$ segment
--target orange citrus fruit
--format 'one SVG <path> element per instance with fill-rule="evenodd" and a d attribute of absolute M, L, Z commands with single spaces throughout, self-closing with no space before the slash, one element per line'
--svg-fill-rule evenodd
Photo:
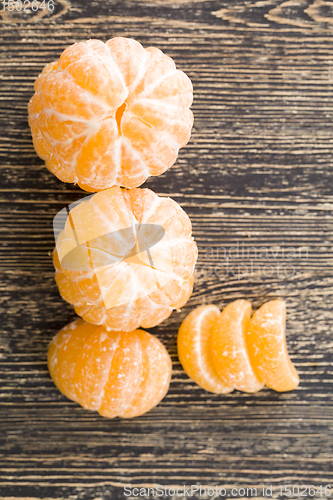
<path fill-rule="evenodd" d="M 228 385 L 238 390 L 251 393 L 256 392 L 263 388 L 263 383 L 259 381 L 254 372 L 249 359 L 246 341 L 246 334 L 248 330 L 252 309 L 250 302 L 241 299 L 233 302 L 226 306 L 217 319 L 214 324 L 211 335 L 211 350 L 214 367 L 220 378 Z"/>
<path fill-rule="evenodd" d="M 193 98 L 192 81 L 181 71 L 176 69 L 174 61 L 158 49 L 150 47 L 145 49 L 135 40 L 118 37 L 104 43 L 98 40 L 91 40 L 72 45 L 65 50 L 58 60 L 47 65 L 35 82 L 35 93 L 29 103 L 29 122 L 36 152 L 46 163 L 47 168 L 62 181 L 78 183 L 81 188 L 94 192 L 116 185 L 131 188 L 141 185 L 148 177 L 162 174 L 176 161 L 178 150 L 188 142 L 193 124 L 193 114 L 189 109 Z"/>
<path fill-rule="evenodd" d="M 197 248 L 192 236 L 190 219 L 177 203 L 169 198 L 161 198 L 150 190 L 137 188 L 130 190 L 113 187 L 89 197 L 70 210 L 64 225 L 58 236 L 54 253 L 54 263 L 56 270 L 56 280 L 61 296 L 74 306 L 77 313 L 88 321 L 97 324 L 103 324 L 113 330 L 131 331 L 139 326 L 152 327 L 159 323 L 171 314 L 172 310 L 182 307 L 187 301 L 191 294 L 193 286 L 193 272 L 197 257 Z"/>
<path fill-rule="evenodd" d="M 51 376 L 58 389 L 68 398 L 78 403 L 86 409 L 98 411 L 101 415 L 110 418 L 118 417 L 129 418 L 139 416 L 147 412 L 157 405 L 164 397 L 168 390 L 171 378 L 172 364 L 170 356 L 164 346 L 157 338 L 143 330 L 135 330 L 131 333 L 108 331 L 103 327 L 90 324 L 80 319 L 64 327 L 54 338 L 49 348 L 48 355 L 48 365 Z"/>
<path fill-rule="evenodd" d="M 199 386 L 207 391 L 220 394 L 231 392 L 233 390 L 232 386 L 228 386 L 219 376 L 215 369 L 212 360 L 210 344 L 210 340 L 212 329 L 219 316 L 219 309 L 213 305 L 203 305 L 193 310 L 185 319 L 182 323 L 179 329 L 177 340 L 178 357 L 187 375 L 195 381 Z"/>
<path fill-rule="evenodd" d="M 284 301 L 280 300 L 274 300 L 263 304 L 254 314 L 250 322 L 247 334 L 247 345 L 252 367 L 256 374 L 257 378 L 269 387 L 277 391 L 289 391 L 295 389 L 299 383 L 299 376 L 288 355 L 285 332 L 286 314 L 286 307 Z"/>
<path fill-rule="evenodd" d="M 288 356 L 285 333 L 285 322 L 286 310 L 285 303 L 281 300 L 272 301 L 265 304 L 251 317 L 252 306 L 247 300 L 237 300 L 230 304 L 220 313 L 219 309 L 213 305 L 200 306 L 191 312 L 185 319 L 181 325 L 178 334 L 178 351 L 179 359 L 185 371 L 199 386 L 208 391 L 218 393 L 226 393 L 236 389 L 245 392 L 256 392 L 262 389 L 264 384 L 277 391 L 289 391 L 295 389 L 299 382 L 298 375 Z"/>

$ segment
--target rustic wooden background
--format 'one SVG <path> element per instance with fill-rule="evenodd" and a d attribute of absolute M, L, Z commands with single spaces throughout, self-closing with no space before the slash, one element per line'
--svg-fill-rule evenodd
<path fill-rule="evenodd" d="M 262 497 L 262 485 L 272 486 L 273 497 L 281 499 L 279 485 L 333 485 L 333 413 L 332 392 L 333 312 L 332 191 L 333 45 L 333 2 L 324 0 L 195 0 L 107 0 L 99 1 L 55 0 L 54 12 L 11 12 L 1 9 L 0 90 L 1 245 L 0 436 L 0 499 L 115 500 L 124 498 L 123 486 L 186 485 L 196 484 L 225 486 L 230 497 L 232 487 L 258 487 L 258 498 Z M 172 357 L 174 370 L 169 394 L 157 408 L 139 419 L 109 421 L 68 401 L 54 386 L 47 371 L 46 354 L 50 338 L 76 315 L 59 297 L 54 280 L 50 252 L 53 246 L 52 219 L 61 208 L 83 196 L 79 188 L 61 183 L 47 171 L 34 151 L 27 121 L 27 103 L 33 92 L 33 82 L 46 63 L 58 57 L 69 44 L 90 38 L 108 39 L 116 36 L 134 37 L 146 46 L 155 45 L 171 56 L 193 81 L 195 126 L 189 145 L 181 151 L 176 165 L 161 177 L 147 180 L 146 186 L 179 202 L 193 220 L 193 233 L 201 248 L 195 290 L 188 306 L 151 331 L 165 343 Z M 288 309 L 288 340 L 291 356 L 301 376 L 300 388 L 291 393 L 279 394 L 267 389 L 253 396 L 235 391 L 226 397 L 209 394 L 198 388 L 183 372 L 176 356 L 176 332 L 181 320 L 195 306 L 207 301 L 222 305 L 242 296 L 251 299 L 255 307 L 274 297 L 285 297 Z M 232 250 L 228 263 L 222 249 Z"/>

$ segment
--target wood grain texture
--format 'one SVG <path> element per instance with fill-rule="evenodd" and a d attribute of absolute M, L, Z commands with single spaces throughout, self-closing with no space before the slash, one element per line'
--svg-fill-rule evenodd
<path fill-rule="evenodd" d="M 279 484 L 327 485 L 333 483 L 332 325 L 333 273 L 332 117 L 333 2 L 324 0 L 242 0 L 206 1 L 162 0 L 81 2 L 74 0 L 56 0 L 54 13 L 1 12 L 0 93 L 1 258 L 0 409 L 0 499 L 115 500 L 124 498 L 123 486 L 186 485 L 196 484 L 225 486 L 231 498 L 231 487 L 261 487 L 256 498 L 262 498 L 262 485 L 272 486 L 273 498 L 280 498 Z M 61 183 L 45 169 L 33 148 L 27 121 L 27 103 L 33 92 L 33 82 L 46 63 L 58 57 L 68 44 L 90 38 L 108 39 L 117 36 L 134 37 L 146 46 L 157 46 L 173 58 L 193 81 L 195 95 L 193 107 L 195 122 L 191 141 L 180 153 L 176 165 L 160 177 L 149 179 L 145 185 L 160 194 L 173 197 L 189 213 L 200 250 L 194 293 L 187 306 L 152 331 L 164 342 L 173 359 L 173 377 L 169 394 L 155 410 L 135 420 L 107 420 L 68 401 L 56 389 L 47 373 L 46 358 L 47 345 L 56 332 L 75 317 L 72 308 L 60 299 L 54 280 L 50 253 L 53 247 L 52 220 L 57 211 L 83 195 L 79 188 Z M 235 391 L 227 396 L 210 395 L 197 387 L 183 372 L 176 356 L 176 332 L 181 320 L 195 305 L 212 302 L 221 306 L 241 296 L 252 300 L 255 308 L 271 298 L 282 297 L 287 301 L 288 315 L 287 333 L 291 356 L 301 376 L 300 388 L 291 393 L 279 394 L 266 389 L 253 396 Z"/>

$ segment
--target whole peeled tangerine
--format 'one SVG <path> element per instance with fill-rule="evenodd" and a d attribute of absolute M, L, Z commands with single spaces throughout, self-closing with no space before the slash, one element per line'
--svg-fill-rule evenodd
<path fill-rule="evenodd" d="M 161 401 L 168 391 L 171 377 L 172 365 L 171 359 L 166 349 L 158 339 L 143 330 L 136 330 L 130 333 L 108 331 L 103 327 L 90 324 L 81 319 L 71 323 L 62 329 L 53 339 L 48 352 L 48 365 L 50 374 L 56 386 L 66 397 L 78 403 L 86 409 L 98 411 L 101 415 L 110 418 L 119 417 L 130 418 L 139 416 L 149 411 Z"/>
<path fill-rule="evenodd" d="M 76 313 L 88 322 L 104 326 L 115 331 L 132 331 L 139 327 L 148 328 L 155 326 L 171 315 L 173 310 L 182 307 L 192 294 L 194 269 L 197 257 L 197 247 L 192 235 L 191 221 L 183 209 L 172 199 L 158 196 L 149 189 L 137 188 L 126 190 L 116 186 L 85 198 L 70 210 L 69 214 L 65 211 L 66 222 L 63 229 L 58 236 L 53 257 L 56 270 L 55 278 L 61 295 L 64 299 L 75 307 Z"/>
<path fill-rule="evenodd" d="M 131 188 L 141 185 L 148 177 L 162 174 L 176 161 L 178 150 L 188 142 L 193 124 L 193 114 L 189 109 L 193 99 L 192 81 L 181 71 L 176 69 L 174 61 L 158 49 L 151 47 L 145 49 L 136 40 L 117 37 L 105 43 L 98 40 L 91 40 L 72 45 L 63 52 L 59 60 L 49 63 L 35 81 L 35 93 L 29 103 L 29 122 L 36 152 L 46 163 L 47 168 L 64 182 L 78 183 L 81 188 L 92 192 L 99 191 L 115 185 Z"/>

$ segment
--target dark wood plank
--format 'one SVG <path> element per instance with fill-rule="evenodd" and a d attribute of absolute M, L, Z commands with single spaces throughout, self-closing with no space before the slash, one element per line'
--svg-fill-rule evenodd
<path fill-rule="evenodd" d="M 53 14 L 1 12 L 0 94 L 1 258 L 0 411 L 0 499 L 54 499 L 115 500 L 124 498 L 124 485 L 147 487 L 157 485 L 178 486 L 195 484 L 226 486 L 229 498 L 233 487 L 258 487 L 258 498 L 262 497 L 262 485 L 272 486 L 273 498 L 281 498 L 279 484 L 325 485 L 333 483 L 332 361 L 333 291 L 332 93 L 333 19 L 332 3 L 325 0 L 206 1 L 160 0 L 84 2 L 56 0 Z M 33 148 L 27 121 L 27 103 L 33 92 L 33 82 L 46 63 L 58 57 L 70 43 L 90 38 L 106 40 L 115 36 L 128 36 L 163 49 L 193 81 L 195 125 L 190 143 L 181 151 L 176 165 L 162 176 L 148 180 L 145 185 L 160 194 L 173 197 L 189 213 L 200 250 L 194 293 L 187 306 L 152 331 L 165 343 L 173 359 L 173 377 L 169 394 L 156 409 L 139 419 L 109 421 L 66 400 L 53 385 L 46 368 L 46 350 L 51 337 L 75 316 L 71 307 L 60 299 L 54 280 L 50 253 L 53 247 L 52 218 L 63 206 L 83 196 L 78 187 L 61 183 L 45 169 Z M 176 356 L 176 333 L 182 319 L 197 304 L 213 302 L 222 306 L 239 297 L 249 298 L 256 308 L 271 298 L 284 297 L 288 308 L 288 341 L 292 358 L 302 378 L 298 390 L 282 395 L 266 389 L 253 396 L 235 391 L 228 396 L 216 396 L 200 390 L 183 372 Z"/>

